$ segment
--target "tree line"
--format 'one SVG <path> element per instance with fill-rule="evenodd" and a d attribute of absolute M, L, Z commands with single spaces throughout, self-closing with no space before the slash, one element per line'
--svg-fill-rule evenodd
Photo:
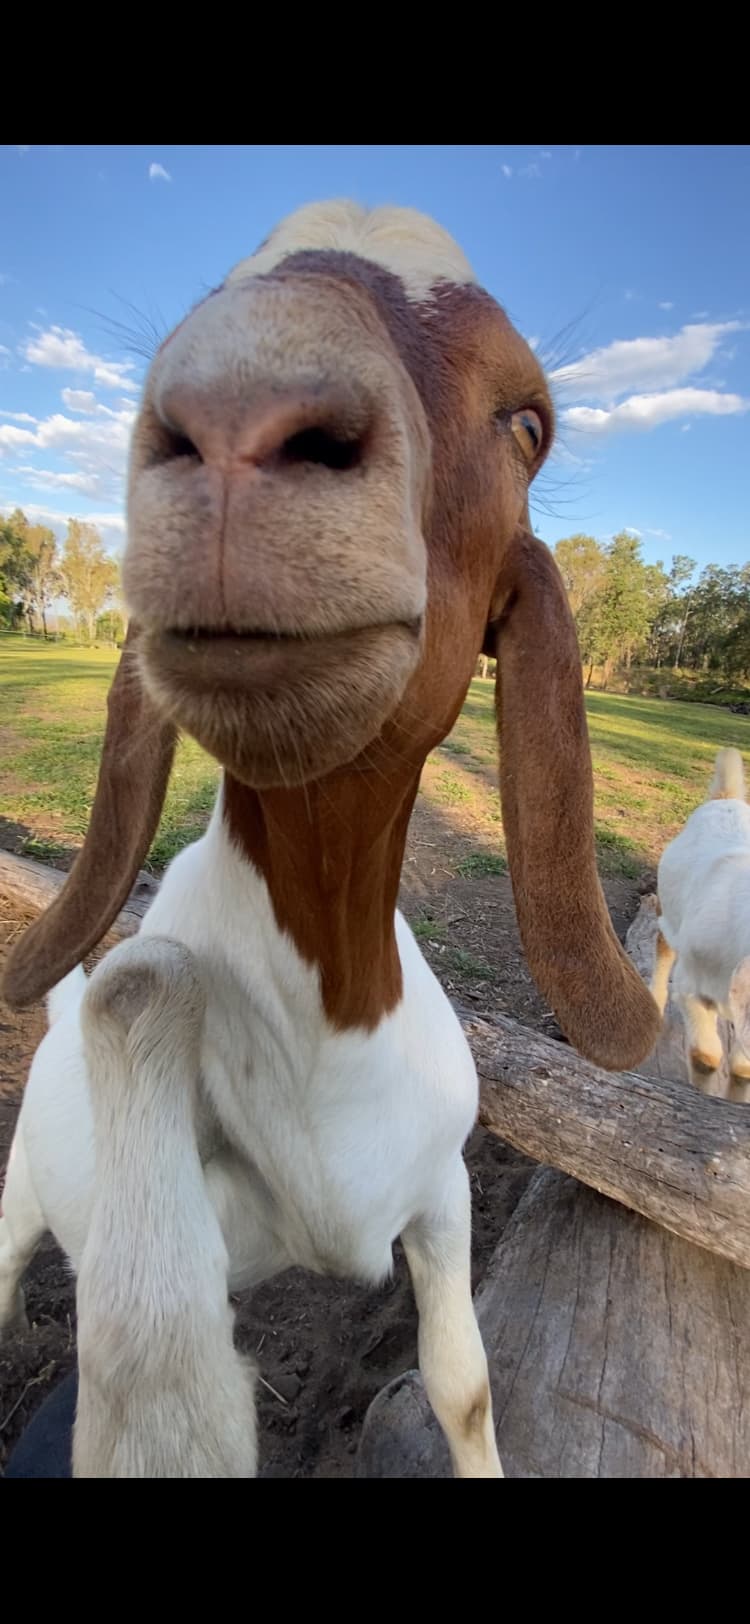
<path fill-rule="evenodd" d="M 119 569 L 116 561 L 106 550 L 96 526 L 78 519 L 69 519 L 64 543 L 60 549 L 54 531 L 46 526 L 30 523 L 21 509 L 16 509 L 6 518 L 0 516 L 0 628 L 24 630 L 47 638 L 49 617 L 53 605 L 63 596 L 69 603 L 80 636 L 92 643 L 98 634 L 114 638 L 122 634 L 123 621 L 118 605 Z"/>
<path fill-rule="evenodd" d="M 575 620 L 588 685 L 596 668 L 605 687 L 618 666 L 629 672 L 632 664 L 714 676 L 716 683 L 746 681 L 750 676 L 750 564 L 723 567 L 710 563 L 699 572 L 695 560 L 677 553 L 667 570 L 661 562 L 651 565 L 643 562 L 640 539 L 623 530 L 606 545 L 583 533 L 560 540 L 553 549 Z"/>
<path fill-rule="evenodd" d="M 604 544 L 583 533 L 560 540 L 553 549 L 575 620 L 587 686 L 596 669 L 605 688 L 617 668 L 635 665 L 712 676 L 717 684 L 750 681 L 750 565 L 721 567 L 710 563 L 699 572 L 695 560 L 677 553 L 669 566 L 644 563 L 640 539 L 624 530 Z M 19 508 L 6 518 L 0 517 L 0 626 L 48 635 L 48 618 L 52 605 L 64 597 L 69 603 L 80 635 L 92 643 L 96 636 L 120 637 L 124 625 L 119 603 L 119 570 L 94 524 L 70 518 L 62 548 L 50 528 L 30 522 Z"/>

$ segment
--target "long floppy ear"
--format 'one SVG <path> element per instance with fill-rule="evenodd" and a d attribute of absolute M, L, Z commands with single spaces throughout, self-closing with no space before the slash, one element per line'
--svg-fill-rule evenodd
<path fill-rule="evenodd" d="M 509 548 L 497 586 L 490 631 L 497 659 L 497 712 L 500 741 L 500 784 L 507 849 L 521 937 L 531 973 L 570 1041 L 582 1055 L 610 1070 L 632 1068 L 652 1050 L 659 1032 L 659 1012 L 646 986 L 623 951 L 613 931 L 596 869 L 593 815 L 593 781 L 577 635 L 560 574 L 548 549 L 531 534 L 520 530 Z"/>
<path fill-rule="evenodd" d="M 103 939 L 129 894 L 157 830 L 175 750 L 176 730 L 158 714 L 142 683 L 137 660 L 137 629 L 131 624 L 119 665 L 108 696 L 108 716 L 97 787 L 85 842 L 58 897 L 24 935 L 9 957 L 1 990 L 9 1006 L 22 1009 L 43 996 L 79 963 Z"/>

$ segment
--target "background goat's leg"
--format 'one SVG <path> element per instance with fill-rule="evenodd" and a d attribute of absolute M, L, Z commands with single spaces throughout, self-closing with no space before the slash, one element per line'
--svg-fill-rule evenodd
<path fill-rule="evenodd" d="M 85 996 L 82 1015 L 96 1138 L 96 1182 L 91 1222 L 78 1277 L 80 1387 L 73 1456 L 75 1477 L 243 1477 L 255 1474 L 256 1446 L 252 1372 L 232 1347 L 232 1317 L 227 1298 L 227 1254 L 219 1223 L 207 1191 L 196 1140 L 195 1117 L 204 998 L 195 963 L 186 948 L 157 937 L 137 937 L 114 950 L 94 973 Z"/>
<path fill-rule="evenodd" d="M 660 1012 L 663 1016 L 667 1003 L 669 978 L 671 970 L 677 956 L 659 929 L 656 936 L 654 950 L 654 964 L 651 982 L 651 991 Z"/>
<path fill-rule="evenodd" d="M 682 993 L 678 1000 L 687 1031 L 691 1075 L 693 1083 L 708 1095 L 723 1093 L 721 1079 L 717 1076 L 723 1057 L 723 1050 L 718 1028 L 718 1011 L 715 1005 L 708 1005 L 700 997 Z"/>
<path fill-rule="evenodd" d="M 402 1238 L 413 1282 L 419 1317 L 419 1363 L 429 1400 L 448 1440 L 455 1477 L 503 1477 L 496 1445 L 486 1358 L 472 1302 L 470 1255 L 471 1225 L 470 1187 L 464 1161 L 460 1157 L 446 1203 L 438 1214 L 420 1217 L 408 1226 Z"/>

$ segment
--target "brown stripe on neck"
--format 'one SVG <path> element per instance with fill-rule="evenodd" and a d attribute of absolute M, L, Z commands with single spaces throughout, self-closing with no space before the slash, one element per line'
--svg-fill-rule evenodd
<path fill-rule="evenodd" d="M 399 1003 L 404 986 L 395 933 L 395 912 L 408 823 L 420 780 L 418 771 L 396 786 L 375 780 L 366 794 L 363 773 L 353 772 L 302 787 L 257 792 L 224 773 L 223 811 L 230 838 L 266 880 L 278 926 L 288 932 L 304 961 L 319 967 L 324 1010 L 336 1029 L 363 1027 L 371 1031 Z"/>

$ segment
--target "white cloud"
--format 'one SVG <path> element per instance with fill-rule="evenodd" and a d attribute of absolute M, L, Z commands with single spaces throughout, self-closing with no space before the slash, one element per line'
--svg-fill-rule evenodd
<path fill-rule="evenodd" d="M 690 432 L 692 428 L 692 423 L 682 424 L 682 432 L 685 433 Z"/>
<path fill-rule="evenodd" d="M 4 409 L 0 411 L 0 417 L 4 417 L 19 423 L 36 424 L 37 419 L 27 412 L 15 412 Z"/>
<path fill-rule="evenodd" d="M 525 178 L 541 178 L 541 169 L 538 163 L 531 162 L 521 167 L 519 171 L 520 175 Z"/>
<path fill-rule="evenodd" d="M 722 323 L 687 324 L 673 337 L 645 338 L 614 342 L 591 352 L 579 361 L 554 371 L 551 376 L 558 389 L 611 406 L 621 394 L 672 388 L 706 367 L 719 350 L 726 336 L 741 329 L 743 324 L 737 320 Z"/>
<path fill-rule="evenodd" d="M 89 351 L 80 336 L 71 329 L 53 326 L 45 330 L 39 330 L 25 345 L 22 352 L 26 360 L 34 365 L 83 373 L 89 373 L 100 386 L 135 392 L 139 384 L 129 375 L 133 370 L 133 362 L 111 362 Z"/>
<path fill-rule="evenodd" d="M 633 526 L 626 526 L 622 527 L 627 534 L 640 539 L 642 535 L 642 531 L 638 528 Z"/>
<path fill-rule="evenodd" d="M 545 160 L 549 160 L 552 156 L 552 152 L 546 149 L 542 149 L 539 155 L 541 159 Z"/>
<path fill-rule="evenodd" d="M 131 431 L 137 413 L 130 403 L 117 412 L 96 402 L 94 415 L 74 417 L 56 412 L 43 419 L 35 419 L 26 414 L 17 414 L 25 426 L 19 426 L 14 422 L 0 422 L 0 453 L 45 451 L 60 457 L 63 463 L 61 469 L 37 468 L 29 461 L 24 468 L 24 477 L 31 481 L 33 475 L 47 487 L 71 488 L 112 501 L 121 500 Z"/>
<path fill-rule="evenodd" d="M 659 528 L 654 528 L 645 530 L 645 534 L 656 539 L 667 541 L 671 541 L 673 539 L 671 533 Z"/>
<path fill-rule="evenodd" d="M 540 341 L 539 335 L 534 335 L 526 338 L 526 341 L 530 349 L 535 352 L 538 348 Z"/>
<path fill-rule="evenodd" d="M 62 472 L 36 468 L 30 465 L 21 465 L 13 470 L 13 472 L 27 477 L 30 484 L 36 488 L 49 489 L 72 489 L 86 494 L 97 495 L 97 477 L 93 474 Z"/>
<path fill-rule="evenodd" d="M 18 154 L 22 156 L 26 154 L 30 151 L 30 145 L 16 145 L 15 149 Z"/>
<path fill-rule="evenodd" d="M 77 413 L 90 414 L 96 410 L 96 399 L 94 393 L 90 391 L 76 390 L 67 387 L 62 390 L 62 399 L 65 406 L 70 410 Z"/>
<path fill-rule="evenodd" d="M 626 302 L 634 300 L 636 296 L 635 292 L 631 289 L 626 289 L 624 295 Z"/>
<path fill-rule="evenodd" d="M 171 175 L 164 166 L 156 162 L 152 162 L 149 166 L 148 175 L 151 182 L 160 180 L 171 183 L 172 177 Z"/>
<path fill-rule="evenodd" d="M 674 307 L 673 301 L 665 300 L 667 301 L 660 301 L 658 305 L 659 309 L 667 312 L 672 310 Z"/>
<path fill-rule="evenodd" d="M 37 443 L 35 433 L 26 428 L 20 428 L 12 424 L 1 424 L 0 429 L 0 453 L 5 449 L 13 449 L 21 445 Z"/>
<path fill-rule="evenodd" d="M 633 395 L 609 410 L 582 405 L 566 409 L 562 415 L 566 425 L 588 433 L 604 434 L 617 430 L 643 430 L 652 428 L 687 414 L 716 415 L 730 415 L 750 410 L 750 401 L 736 394 L 722 394 L 716 391 L 688 387 L 651 394 Z"/>
<path fill-rule="evenodd" d="M 501 166 L 503 175 L 508 180 L 512 178 L 513 172 L 512 166 L 504 163 Z"/>

